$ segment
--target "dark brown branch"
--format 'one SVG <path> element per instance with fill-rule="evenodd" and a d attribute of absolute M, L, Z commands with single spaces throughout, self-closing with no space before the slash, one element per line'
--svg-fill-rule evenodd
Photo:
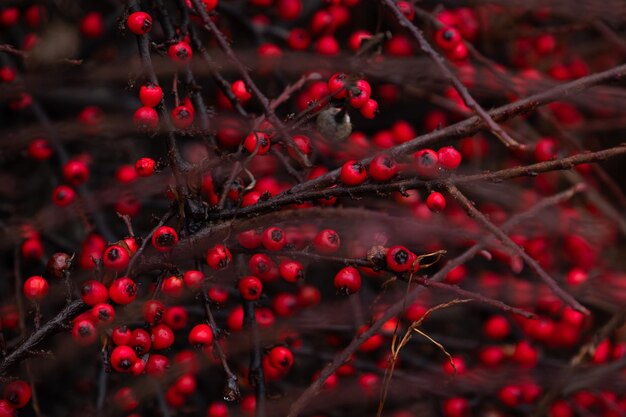
<path fill-rule="evenodd" d="M 79 314 L 86 309 L 86 305 L 80 300 L 75 300 L 68 305 L 54 317 L 29 336 L 23 342 L 18 345 L 16 349 L 6 356 L 0 363 L 0 375 L 5 374 L 7 370 L 31 355 L 35 348 L 46 339 L 64 328 L 65 325 Z"/>

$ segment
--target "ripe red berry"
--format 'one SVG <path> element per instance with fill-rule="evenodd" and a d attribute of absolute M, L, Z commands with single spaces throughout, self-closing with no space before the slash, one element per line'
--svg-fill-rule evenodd
<path fill-rule="evenodd" d="M 213 342 L 213 334 L 212 330 L 210 326 L 206 324 L 198 324 L 191 329 L 188 336 L 188 340 L 191 345 L 199 347 L 209 347 Z"/>
<path fill-rule="evenodd" d="M 82 184 L 87 181 L 89 174 L 89 170 L 87 166 L 83 161 L 79 160 L 71 160 L 64 165 L 63 170 L 63 175 L 65 180 L 73 185 L 77 186 Z"/>
<path fill-rule="evenodd" d="M 186 129 L 190 127 L 193 123 L 194 119 L 194 113 L 191 109 L 184 105 L 181 105 L 174 108 L 171 112 L 171 118 L 173 123 L 176 128 L 181 129 Z"/>
<path fill-rule="evenodd" d="M 282 346 L 278 346 L 271 349 L 267 356 L 270 365 L 275 368 L 283 372 L 287 372 L 292 366 L 294 361 L 293 353 L 287 348 Z"/>
<path fill-rule="evenodd" d="M 288 259 L 281 262 L 279 266 L 279 271 L 281 276 L 285 281 L 290 282 L 296 282 L 304 277 L 304 269 L 301 263 L 297 261 Z"/>
<path fill-rule="evenodd" d="M 377 113 L 379 108 L 378 103 L 376 100 L 369 98 L 363 105 L 359 110 L 362 116 L 367 119 L 374 119 Z"/>
<path fill-rule="evenodd" d="M 81 346 L 87 346 L 91 345 L 96 342 L 97 338 L 97 332 L 94 323 L 89 320 L 83 319 L 81 320 L 77 320 L 73 325 L 71 334 L 74 341 Z"/>
<path fill-rule="evenodd" d="M 252 97 L 251 93 L 248 90 L 243 80 L 238 80 L 233 82 L 231 86 L 231 90 L 234 95 L 241 103 L 245 103 L 251 99 Z"/>
<path fill-rule="evenodd" d="M 431 192 L 427 198 L 426 203 L 429 209 L 434 212 L 440 212 L 444 210 L 446 206 L 446 202 L 445 197 L 440 193 L 435 191 Z"/>
<path fill-rule="evenodd" d="M 275 227 L 270 227 L 265 229 L 262 235 L 262 240 L 263 246 L 267 249 L 271 251 L 278 251 L 284 248 L 287 243 L 285 233 L 281 228 Z"/>
<path fill-rule="evenodd" d="M 120 272 L 127 268 L 130 262 L 130 256 L 129 251 L 124 248 L 120 245 L 110 245 L 105 251 L 103 255 L 103 263 L 106 268 L 111 269 L 115 271 Z"/>
<path fill-rule="evenodd" d="M 461 153 L 451 146 L 442 147 L 442 148 L 438 150 L 438 162 L 441 167 L 445 169 L 452 170 L 456 169 L 461 163 L 462 158 Z"/>
<path fill-rule="evenodd" d="M 27 382 L 19 380 L 15 380 L 8 383 L 4 389 L 4 397 L 13 407 L 18 408 L 23 408 L 30 401 L 32 394 L 32 390 L 30 386 Z"/>
<path fill-rule="evenodd" d="M 453 50 L 458 44 L 462 42 L 462 38 L 458 30 L 452 27 L 442 27 L 436 31 L 435 36 L 435 43 L 442 49 L 448 51 Z"/>
<path fill-rule="evenodd" d="M 52 200 L 54 204 L 60 207 L 65 207 L 73 203 L 76 197 L 76 192 L 71 187 L 64 185 L 58 185 L 53 191 L 52 196 Z"/>
<path fill-rule="evenodd" d="M 387 250 L 386 256 L 386 260 L 387 266 L 391 271 L 398 272 L 405 272 L 411 270 L 414 266 L 417 256 L 412 252 L 403 246 L 393 246 Z M 415 266 L 416 268 L 419 266 Z"/>
<path fill-rule="evenodd" d="M 444 417 L 469 417 L 469 405 L 468 401 L 464 398 L 460 397 L 454 397 L 448 399 L 444 401 L 443 406 L 443 411 Z"/>
<path fill-rule="evenodd" d="M 177 298 L 181 296 L 183 292 L 184 288 L 184 282 L 182 278 L 177 276 L 169 276 L 162 281 L 161 289 L 162 293 L 168 296 Z"/>
<path fill-rule="evenodd" d="M 355 293 L 360 290 L 361 284 L 361 278 L 360 274 L 356 268 L 352 267 L 345 267 L 338 272 L 335 276 L 334 281 L 334 285 L 337 290 L 342 293 L 347 295 L 348 294 Z"/>
<path fill-rule="evenodd" d="M 146 330 L 142 329 L 136 329 L 131 332 L 131 336 L 128 344 L 138 355 L 142 355 L 148 353 L 152 346 L 152 339 L 150 334 Z"/>
<path fill-rule="evenodd" d="M 205 275 L 200 271 L 195 270 L 191 270 L 184 273 L 183 280 L 186 285 L 189 289 L 195 290 L 200 289 L 205 279 Z"/>
<path fill-rule="evenodd" d="M 133 349 L 127 346 L 118 346 L 113 349 L 110 358 L 110 364 L 116 371 L 125 373 L 130 372 L 133 365 L 138 359 Z"/>
<path fill-rule="evenodd" d="M 109 304 L 105 303 L 101 303 L 94 306 L 91 311 L 91 314 L 94 320 L 95 324 L 100 325 L 107 325 L 112 323 L 115 317 L 115 311 L 113 307 Z"/>
<path fill-rule="evenodd" d="M 310 44 L 311 39 L 309 33 L 305 29 L 299 28 L 294 28 L 290 30 L 286 41 L 289 47 L 293 49 L 298 51 L 307 49 Z"/>
<path fill-rule="evenodd" d="M 28 147 L 28 153 L 31 158 L 41 161 L 49 159 L 53 155 L 53 150 L 47 140 L 42 138 L 38 138 L 31 141 Z"/>
<path fill-rule="evenodd" d="M 104 31 L 104 23 L 103 18 L 101 13 L 97 12 L 90 12 L 83 17 L 80 24 L 80 30 L 83 35 L 87 38 L 97 38 L 101 37 Z"/>
<path fill-rule="evenodd" d="M 212 269 L 217 270 L 224 269 L 228 267 L 232 261 L 232 255 L 229 249 L 223 245 L 219 244 L 211 248 L 207 251 L 206 262 Z"/>
<path fill-rule="evenodd" d="M 157 107 L 161 102 L 163 97 L 163 93 L 162 89 L 159 85 L 151 84 L 145 84 L 140 87 L 139 94 L 140 101 L 142 102 L 143 106 L 150 107 Z"/>
<path fill-rule="evenodd" d="M 332 56 L 337 55 L 340 51 L 340 47 L 338 42 L 336 38 L 331 35 L 324 35 L 317 39 L 317 40 L 314 44 L 314 49 L 318 54 L 328 56 Z"/>
<path fill-rule="evenodd" d="M 131 339 L 132 331 L 125 326 L 118 326 L 113 329 L 111 337 L 115 345 L 128 345 Z"/>
<path fill-rule="evenodd" d="M 273 276 L 273 270 L 277 268 L 273 260 L 268 256 L 264 254 L 255 254 L 250 257 L 249 263 L 249 268 L 252 274 L 260 278 L 266 282 L 272 280 Z"/>
<path fill-rule="evenodd" d="M 170 361 L 166 356 L 158 354 L 151 354 L 146 363 L 145 368 L 146 373 L 155 377 L 159 378 L 164 376 L 170 365 Z"/>
<path fill-rule="evenodd" d="M 375 157 L 371 162 L 369 166 L 369 173 L 372 179 L 376 181 L 387 181 L 394 177 L 397 173 L 399 169 L 397 163 L 394 158 L 386 154 L 382 154 Z"/>
<path fill-rule="evenodd" d="M 0 417 L 16 417 L 16 410 L 14 407 L 8 400 L 3 399 L 1 400 L 0 401 Z"/>
<path fill-rule="evenodd" d="M 143 307 L 143 311 L 144 319 L 148 324 L 153 325 L 157 324 L 163 321 L 166 313 L 167 309 L 164 304 L 160 301 L 156 300 L 149 300 L 144 303 Z"/>
<path fill-rule="evenodd" d="M 133 119 L 135 126 L 140 130 L 147 131 L 151 131 L 155 129 L 158 125 L 159 120 L 158 113 L 151 107 L 144 106 L 137 109 L 134 114 Z"/>
<path fill-rule="evenodd" d="M 433 177 L 437 175 L 438 169 L 438 154 L 430 149 L 424 149 L 419 151 L 414 154 L 414 158 L 415 168 L 418 174 L 419 175 L 425 177 Z"/>
<path fill-rule="evenodd" d="M 369 83 L 365 80 L 358 80 L 353 87 L 348 90 L 349 102 L 351 106 L 357 109 L 361 109 L 367 103 L 370 98 L 371 94 L 371 87 Z"/>
<path fill-rule="evenodd" d="M 354 186 L 362 184 L 367 178 L 367 171 L 363 165 L 358 161 L 352 160 L 345 163 L 342 167 L 340 173 L 340 178 L 343 183 L 347 185 Z"/>
<path fill-rule="evenodd" d="M 337 252 L 340 246 L 341 241 L 339 235 L 334 230 L 330 229 L 325 229 L 318 233 L 314 239 L 313 243 L 317 251 L 323 254 L 331 254 Z"/>
<path fill-rule="evenodd" d="M 180 41 L 171 45 L 168 49 L 168 55 L 172 61 L 177 63 L 184 64 L 190 61 L 193 55 L 192 50 L 190 46 L 186 41 Z"/>
<path fill-rule="evenodd" d="M 144 12 L 135 12 L 130 14 L 127 20 L 127 25 L 129 29 L 132 32 L 137 35 L 143 35 L 147 33 L 151 30 L 152 24 L 152 19 L 150 15 Z"/>
<path fill-rule="evenodd" d="M 548 137 L 539 139 L 535 145 L 534 154 L 535 160 L 538 162 L 543 162 L 555 159 L 557 156 L 558 147 L 557 143 L 555 139 Z"/>
<path fill-rule="evenodd" d="M 174 342 L 175 338 L 174 333 L 170 327 L 164 324 L 159 324 L 151 327 L 152 341 L 152 349 L 156 350 L 160 350 L 169 348 Z"/>
<path fill-rule="evenodd" d="M 144 157 L 136 161 L 135 165 L 135 169 L 137 173 L 140 177 L 148 177 L 154 174 L 155 170 L 156 163 L 153 159 Z"/>
<path fill-rule="evenodd" d="M 152 244 L 155 249 L 160 252 L 169 252 L 177 245 L 178 241 L 178 235 L 176 231 L 172 228 L 168 226 L 160 226 L 154 233 L 152 237 Z"/>
<path fill-rule="evenodd" d="M 252 154 L 260 155 L 264 155 L 268 153 L 270 149 L 271 145 L 270 138 L 266 133 L 260 132 L 251 132 L 246 138 L 244 142 L 244 146 L 247 151 Z"/>
<path fill-rule="evenodd" d="M 48 283 L 43 277 L 39 276 L 31 276 L 24 282 L 23 289 L 24 296 L 31 301 L 39 301 L 43 300 L 46 296 L 48 292 Z"/>
<path fill-rule="evenodd" d="M 261 280 L 254 276 L 246 276 L 239 281 L 238 288 L 241 295 L 243 299 L 249 301 L 253 301 L 259 299 L 261 295 L 263 286 Z"/>
<path fill-rule="evenodd" d="M 136 299 L 137 295 L 137 286 L 133 280 L 127 277 L 120 277 L 112 282 L 109 288 L 109 295 L 112 300 L 118 304 L 125 305 L 130 303 Z"/>
<path fill-rule="evenodd" d="M 499 340 L 504 338 L 509 335 L 510 329 L 510 325 L 508 321 L 504 316 L 498 315 L 494 315 L 488 319 L 485 323 L 483 327 L 483 331 L 488 338 L 495 340 Z"/>
<path fill-rule="evenodd" d="M 348 79 L 347 75 L 343 73 L 335 73 L 329 78 L 328 83 L 328 90 L 335 98 L 340 99 L 347 97 L 346 83 Z"/>
<path fill-rule="evenodd" d="M 277 0 L 276 4 L 276 8 L 278 16 L 282 19 L 287 20 L 293 20 L 299 17 L 303 7 L 302 0 Z"/>
<path fill-rule="evenodd" d="M 108 290 L 101 282 L 93 280 L 89 280 L 84 283 L 81 287 L 80 294 L 81 292 L 81 298 L 85 304 L 91 306 L 95 306 L 96 304 L 105 303 L 109 297 Z"/>

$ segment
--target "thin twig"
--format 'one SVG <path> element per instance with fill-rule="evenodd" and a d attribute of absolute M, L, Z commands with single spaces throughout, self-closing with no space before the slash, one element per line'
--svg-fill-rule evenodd
<path fill-rule="evenodd" d="M 521 257 L 538 276 L 556 295 L 579 312 L 588 315 L 590 314 L 589 310 L 581 304 L 559 286 L 556 282 L 539 264 L 536 260 L 529 255 L 521 248 L 497 226 L 490 221 L 487 217 L 474 207 L 473 203 L 453 184 L 448 184 L 446 188 L 448 192 L 459 204 L 467 213 L 471 217 L 496 236 L 499 240 L 513 251 L 517 255 Z"/>

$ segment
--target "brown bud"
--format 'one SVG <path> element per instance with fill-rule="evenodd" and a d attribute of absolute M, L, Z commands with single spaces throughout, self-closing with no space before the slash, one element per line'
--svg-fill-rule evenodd
<path fill-rule="evenodd" d="M 384 269 L 386 266 L 386 260 L 387 248 L 379 245 L 378 246 L 374 246 L 369 249 L 367 253 L 367 260 L 371 262 L 374 266 L 373 269 L 378 270 Z"/>
<path fill-rule="evenodd" d="M 49 259 L 46 268 L 48 273 L 52 276 L 59 278 L 63 278 L 65 273 L 70 268 L 73 257 L 65 253 L 54 253 Z"/>

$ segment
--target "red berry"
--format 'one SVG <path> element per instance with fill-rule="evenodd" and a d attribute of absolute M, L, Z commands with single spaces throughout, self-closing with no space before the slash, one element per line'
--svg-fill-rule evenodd
<path fill-rule="evenodd" d="M 455 397 L 445 400 L 443 406 L 443 411 L 444 417 L 465 417 L 469 416 L 469 406 L 468 402 L 465 398 L 459 397 Z"/>
<path fill-rule="evenodd" d="M 174 297 L 176 298 L 181 296 L 184 289 L 184 283 L 183 279 L 177 276 L 171 276 L 164 279 L 162 283 L 161 289 L 162 293 L 168 296 Z"/>
<path fill-rule="evenodd" d="M 268 354 L 268 361 L 271 366 L 283 372 L 288 371 L 292 367 L 294 360 L 293 354 L 290 350 L 285 347 L 281 346 L 273 347 Z"/>
<path fill-rule="evenodd" d="M 369 173 L 372 179 L 376 181 L 387 181 L 394 177 L 397 173 L 399 169 L 397 163 L 394 158 L 386 154 L 382 154 L 375 157 L 371 162 L 369 166 Z"/>
<path fill-rule="evenodd" d="M 152 24 L 152 19 L 150 15 L 144 12 L 135 12 L 130 14 L 127 20 L 127 26 L 134 34 L 139 35 L 143 35 L 147 33 L 151 30 Z"/>
<path fill-rule="evenodd" d="M 155 249 L 160 252 L 169 252 L 177 245 L 178 241 L 178 235 L 176 231 L 172 228 L 168 226 L 160 226 L 154 233 L 152 237 L 152 244 Z"/>
<path fill-rule="evenodd" d="M 325 229 L 318 233 L 314 239 L 313 243 L 317 251 L 323 254 L 331 254 L 337 252 L 340 246 L 341 241 L 339 235 L 334 230 L 330 229 Z"/>
<path fill-rule="evenodd" d="M 159 324 L 151 327 L 152 339 L 152 349 L 156 350 L 160 350 L 169 348 L 174 342 L 175 337 L 173 332 L 171 328 L 164 324 Z"/>
<path fill-rule="evenodd" d="M 231 253 L 227 247 L 223 245 L 219 244 L 211 248 L 207 252 L 206 261 L 208 266 L 215 270 L 224 269 L 228 267 L 232 261 L 232 257 Z"/>
<path fill-rule="evenodd" d="M 202 285 L 205 279 L 205 275 L 200 271 L 194 270 L 189 270 L 191 271 L 186 271 L 183 277 L 184 282 L 189 289 L 195 290 L 199 289 Z"/>
<path fill-rule="evenodd" d="M 539 139 L 535 145 L 534 154 L 535 160 L 538 162 L 543 162 L 552 160 L 556 158 L 557 156 L 558 145 L 555 139 L 548 137 Z"/>
<path fill-rule="evenodd" d="M 28 147 L 28 153 L 31 158 L 41 161 L 49 159 L 53 155 L 53 150 L 47 140 L 42 138 L 38 138 L 31 141 Z"/>
<path fill-rule="evenodd" d="M 254 276 L 246 276 L 239 281 L 238 288 L 241 295 L 243 299 L 249 301 L 253 301 L 259 299 L 261 295 L 263 286 L 261 280 Z"/>
<path fill-rule="evenodd" d="M 111 337 L 115 345 L 128 345 L 131 339 L 132 332 L 125 326 L 118 326 L 113 329 Z"/>
<path fill-rule="evenodd" d="M 13 405 L 7 400 L 2 399 L 1 401 L 0 399 L 0 417 L 16 417 L 16 411 Z"/>
<path fill-rule="evenodd" d="M 293 260 L 285 260 L 280 263 L 279 267 L 279 271 L 281 276 L 285 281 L 290 282 L 296 282 L 299 280 L 304 278 L 304 269 L 301 263 L 297 261 Z"/>
<path fill-rule="evenodd" d="M 346 83 L 348 76 L 343 73 L 335 73 L 329 78 L 328 83 L 328 90 L 335 98 L 340 99 L 347 97 Z"/>
<path fill-rule="evenodd" d="M 326 35 L 319 38 L 314 44 L 314 49 L 318 54 L 328 56 L 332 56 L 337 55 L 340 51 L 340 47 L 338 42 L 335 37 L 330 35 Z"/>
<path fill-rule="evenodd" d="M 115 271 L 120 272 L 127 268 L 130 262 L 130 255 L 128 250 L 119 245 L 110 245 L 105 251 L 103 255 L 103 263 L 106 268 L 111 269 Z"/>
<path fill-rule="evenodd" d="M 485 323 L 483 327 L 483 331 L 486 336 L 494 340 L 499 340 L 504 338 L 509 335 L 510 330 L 510 326 L 508 320 L 504 316 L 498 315 L 494 315 L 488 319 Z"/>
<path fill-rule="evenodd" d="M 302 11 L 303 6 L 301 0 L 277 0 L 276 6 L 277 12 L 280 18 L 286 20 L 292 20 L 297 19 Z"/>
<path fill-rule="evenodd" d="M 168 55 L 173 62 L 184 64 L 190 61 L 193 55 L 192 50 L 188 43 L 183 41 L 180 41 L 171 45 L 168 49 Z"/>
<path fill-rule="evenodd" d="M 109 299 L 108 289 L 100 282 L 93 280 L 89 280 L 84 283 L 81 287 L 80 294 L 81 292 L 81 298 L 87 305 L 91 306 L 95 306 L 97 304 L 104 303 Z"/>
<path fill-rule="evenodd" d="M 193 123 L 194 119 L 194 113 L 191 109 L 184 105 L 181 105 L 174 108 L 171 113 L 171 118 L 173 123 L 176 128 L 181 129 L 186 129 L 190 127 Z"/>
<path fill-rule="evenodd" d="M 136 161 L 135 166 L 135 170 L 140 177 L 148 177 L 154 174 L 155 170 L 156 163 L 153 159 L 144 157 Z"/>
<path fill-rule="evenodd" d="M 109 288 L 109 296 L 115 303 L 123 305 L 128 304 L 135 300 L 137 296 L 137 286 L 133 280 L 127 277 L 120 277 L 112 282 Z"/>
<path fill-rule="evenodd" d="M 277 268 L 275 264 L 272 259 L 268 256 L 264 254 L 255 254 L 250 257 L 249 264 L 249 268 L 252 274 L 260 278 L 266 282 L 272 280 L 273 276 L 273 270 Z"/>
<path fill-rule="evenodd" d="M 151 354 L 146 363 L 145 370 L 147 374 L 157 377 L 162 377 L 165 373 L 169 367 L 170 363 L 169 359 L 163 355 L 157 354 Z"/>
<path fill-rule="evenodd" d="M 157 324 L 163 321 L 166 313 L 167 309 L 163 303 L 157 300 L 149 300 L 144 303 L 143 308 L 143 313 L 144 319 L 148 324 L 153 325 Z"/>
<path fill-rule="evenodd" d="M 75 342 L 81 346 L 87 346 L 91 345 L 96 342 L 97 338 L 97 332 L 94 324 L 91 320 L 82 319 L 74 322 L 71 333 L 72 338 Z"/>
<path fill-rule="evenodd" d="M 125 373 L 130 372 L 133 365 L 138 359 L 133 349 L 127 346 L 118 346 L 111 351 L 110 361 L 111 365 L 116 371 Z"/>
<path fill-rule="evenodd" d="M 9 382 L 4 389 L 4 397 L 13 407 L 17 408 L 21 408 L 25 406 L 30 400 L 32 395 L 32 391 L 30 386 L 27 382 L 19 380 Z"/>
<path fill-rule="evenodd" d="M 270 149 L 271 145 L 270 139 L 268 135 L 262 132 L 251 132 L 246 138 L 244 142 L 244 146 L 247 151 L 252 154 L 260 155 L 264 155 L 268 153 Z"/>
<path fill-rule="evenodd" d="M 228 291 L 224 288 L 220 286 L 214 285 L 207 292 L 208 297 L 213 303 L 220 304 L 224 304 L 228 301 L 229 295 Z"/>
<path fill-rule="evenodd" d="M 64 179 L 73 185 L 77 186 L 84 183 L 88 178 L 89 174 L 89 170 L 87 166 L 83 161 L 77 160 L 71 160 L 64 165 L 63 170 Z"/>
<path fill-rule="evenodd" d="M 378 112 L 378 107 L 379 109 L 378 103 L 376 100 L 369 98 L 365 103 L 360 109 L 360 112 L 363 117 L 367 119 L 374 119 L 376 115 Z"/>
<path fill-rule="evenodd" d="M 413 19 L 415 15 L 415 11 L 411 2 L 407 1 L 399 1 L 395 4 L 401 12 L 406 16 L 408 20 L 413 20 Z"/>
<path fill-rule="evenodd" d="M 359 109 L 366 105 L 371 95 L 371 86 L 367 81 L 363 80 L 358 80 L 353 87 L 349 89 L 348 93 L 350 105 L 355 108 Z"/>
<path fill-rule="evenodd" d="M 340 173 L 340 178 L 343 183 L 347 185 L 354 186 L 362 184 L 367 178 L 367 171 L 363 165 L 358 161 L 352 160 L 345 163 L 342 167 Z"/>
<path fill-rule="evenodd" d="M 415 267 L 414 266 L 417 256 L 412 252 L 403 246 L 393 246 L 387 250 L 386 259 L 387 267 L 391 270 L 399 273 L 408 271 Z M 418 265 L 415 266 L 417 269 Z"/>
<path fill-rule="evenodd" d="M 419 175 L 425 177 L 433 177 L 437 174 L 439 165 L 438 162 L 438 154 L 430 149 L 425 149 L 419 151 L 414 154 L 414 158 L 415 168 L 418 174 Z"/>
<path fill-rule="evenodd" d="M 440 212 L 445 210 L 446 205 L 446 201 L 444 196 L 441 193 L 433 191 L 435 192 L 431 192 L 427 198 L 426 203 L 429 209 L 434 212 Z"/>
<path fill-rule="evenodd" d="M 46 296 L 48 292 L 48 283 L 43 277 L 39 276 L 31 276 L 24 282 L 23 287 L 23 292 L 25 297 L 31 301 L 39 301 L 43 300 Z"/>
<path fill-rule="evenodd" d="M 206 324 L 199 324 L 194 326 L 189 333 L 188 340 L 191 345 L 201 347 L 209 347 L 213 342 L 213 334 L 212 330 L 210 326 Z"/>
<path fill-rule="evenodd" d="M 115 317 L 115 311 L 113 307 L 109 304 L 105 303 L 101 303 L 96 305 L 92 308 L 91 313 L 96 324 L 101 325 L 107 325 L 112 323 Z"/>
<path fill-rule="evenodd" d="M 88 38 L 98 38 L 102 36 L 104 32 L 104 23 L 103 18 L 101 13 L 97 12 L 91 12 L 86 15 L 82 18 L 80 25 L 80 30 L 83 35 Z"/>
<path fill-rule="evenodd" d="M 38 260 L 42 258 L 44 250 L 42 242 L 39 238 L 32 238 L 24 241 L 21 246 L 21 252 L 23 257 L 28 260 Z"/>
<path fill-rule="evenodd" d="M 158 106 L 161 102 L 163 97 L 163 91 L 159 85 L 151 84 L 142 85 L 139 91 L 139 96 L 140 100 L 144 106 L 149 107 L 154 107 Z"/>
<path fill-rule="evenodd" d="M 154 130 L 158 126 L 159 118 L 157 112 L 152 107 L 148 107 L 144 106 L 136 110 L 134 114 L 133 119 L 135 125 L 138 129 L 148 131 Z"/>
<path fill-rule="evenodd" d="M 439 149 L 438 154 L 438 162 L 441 167 L 445 169 L 452 170 L 456 169 L 460 165 L 462 158 L 461 153 L 451 146 L 447 146 Z"/>
<path fill-rule="evenodd" d="M 355 293 L 360 290 L 361 284 L 361 278 L 360 274 L 356 268 L 352 267 L 345 267 L 338 272 L 335 276 L 334 281 L 334 285 L 336 289 L 342 293 L 347 294 Z"/>
<path fill-rule="evenodd" d="M 277 227 L 270 227 L 265 229 L 262 235 L 262 240 L 263 246 L 267 249 L 271 251 L 278 251 L 282 249 L 287 244 L 285 233 L 283 230 Z"/>
<path fill-rule="evenodd" d="M 294 28 L 290 30 L 286 41 L 290 48 L 298 51 L 307 49 L 310 43 L 311 39 L 309 33 L 305 30 L 301 28 Z"/>
<path fill-rule="evenodd" d="M 76 192 L 71 187 L 64 185 L 58 185 L 54 190 L 52 196 L 52 200 L 54 204 L 60 207 L 65 207 L 73 203 L 76 197 Z"/>
<path fill-rule="evenodd" d="M 148 353 L 152 346 L 152 339 L 150 334 L 146 330 L 142 329 L 136 329 L 131 332 L 131 336 L 128 344 L 138 355 L 142 355 Z"/>
<path fill-rule="evenodd" d="M 248 90 L 243 80 L 238 80 L 233 82 L 231 86 L 231 91 L 240 102 L 245 103 L 251 99 L 252 97 L 251 93 Z"/>
<path fill-rule="evenodd" d="M 442 49 L 448 51 L 453 50 L 456 46 L 462 42 L 462 38 L 458 30 L 452 27 L 442 27 L 436 31 L 435 36 L 435 43 Z"/>

